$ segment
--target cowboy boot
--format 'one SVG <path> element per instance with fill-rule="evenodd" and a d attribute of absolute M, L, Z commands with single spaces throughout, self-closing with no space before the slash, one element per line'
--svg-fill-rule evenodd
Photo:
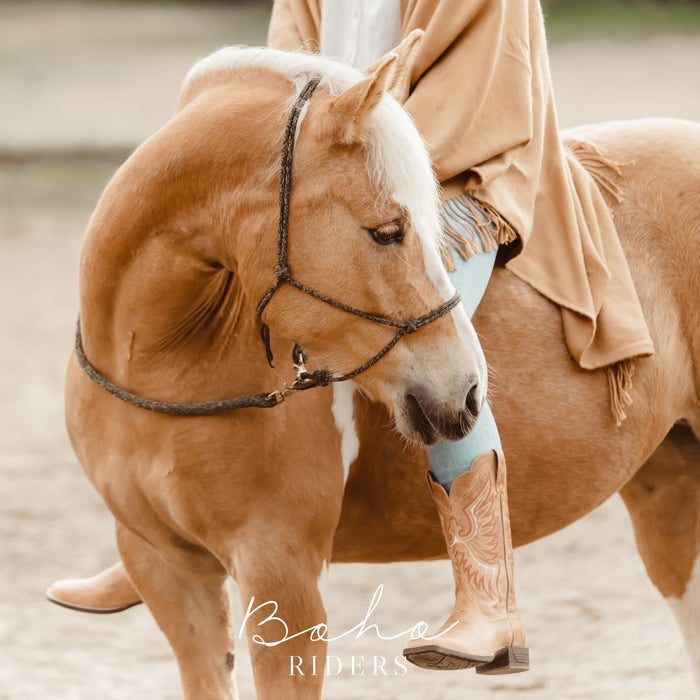
<path fill-rule="evenodd" d="M 514 561 L 512 547 L 506 485 L 506 466 L 503 454 L 499 449 L 477 456 L 468 471 L 458 476 L 452 484 L 449 493 L 428 474 L 428 480 L 441 522 L 455 578 L 455 605 L 452 613 L 435 637 L 412 639 L 403 653 L 409 661 L 423 668 L 448 670 L 476 667 L 476 672 L 482 674 L 501 674 L 525 671 L 529 669 L 529 651 L 525 646 L 525 633 L 516 605 L 513 578 Z"/>
<path fill-rule="evenodd" d="M 93 613 L 104 614 L 120 612 L 140 603 L 140 596 L 133 586 L 122 564 L 118 563 L 94 576 L 87 578 L 58 581 L 51 585 L 46 592 L 48 600 L 61 606 L 80 611 Z"/>

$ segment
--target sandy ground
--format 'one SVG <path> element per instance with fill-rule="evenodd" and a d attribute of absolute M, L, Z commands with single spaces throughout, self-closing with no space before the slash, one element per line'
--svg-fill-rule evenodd
<path fill-rule="evenodd" d="M 0 155 L 0 362 L 0 582 L 0 699 L 95 700 L 169 700 L 181 697 L 176 667 L 167 644 L 144 607 L 107 617 L 80 615 L 47 604 L 42 591 L 55 578 L 95 572 L 115 559 L 111 518 L 78 467 L 64 434 L 62 411 L 63 370 L 70 349 L 77 306 L 76 271 L 79 242 L 90 211 L 117 161 L 102 157 L 67 159 L 67 152 L 130 148 L 168 118 L 183 74 L 194 59 L 228 42 L 262 43 L 265 9 L 252 6 L 236 12 L 225 6 L 174 9 L 168 6 L 118 8 L 60 3 L 0 3 Z M 410 668 L 407 673 L 393 662 L 406 638 L 387 643 L 370 635 L 338 642 L 328 652 L 340 659 L 344 670 L 327 680 L 326 697 L 342 700 L 373 698 L 410 700 L 471 698 L 478 699 L 680 699 L 693 697 L 692 682 L 681 639 L 662 599 L 648 581 L 636 552 L 624 507 L 616 497 L 588 517 L 556 535 L 517 551 L 518 594 L 532 653 L 532 672 L 508 678 L 480 678 L 471 673 L 436 673 Z M 666 38 L 632 42 L 580 42 L 553 46 L 552 62 L 562 124 L 650 115 L 677 116 L 700 120 L 700 38 Z M 362 619 L 376 587 L 383 584 L 384 596 L 372 619 L 388 637 L 423 619 L 439 624 L 451 603 L 450 573 L 446 562 L 385 566 L 345 565 L 332 568 L 327 599 L 334 633 L 346 631 Z M 237 676 L 242 698 L 253 698 L 252 674 L 243 644 L 237 648 Z M 374 657 L 386 657 L 385 674 L 374 668 Z"/>

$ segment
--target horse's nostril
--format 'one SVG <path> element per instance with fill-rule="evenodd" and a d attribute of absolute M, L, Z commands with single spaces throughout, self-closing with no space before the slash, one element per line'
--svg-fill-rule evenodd
<path fill-rule="evenodd" d="M 421 405 L 421 403 L 415 395 L 410 393 L 406 395 L 406 405 L 413 427 L 419 434 L 422 441 L 426 444 L 434 444 L 438 440 L 440 436 L 438 432 L 431 422 L 425 411 L 429 409 Z M 413 392 L 419 395 L 422 392 Z"/>
<path fill-rule="evenodd" d="M 479 386 L 477 381 L 470 387 L 466 397 L 465 406 L 468 412 L 473 416 L 477 416 L 481 408 L 478 398 L 478 390 Z"/>

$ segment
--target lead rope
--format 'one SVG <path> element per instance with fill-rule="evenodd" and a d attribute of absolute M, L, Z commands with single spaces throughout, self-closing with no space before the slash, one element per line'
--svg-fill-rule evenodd
<path fill-rule="evenodd" d="M 283 399 L 278 392 L 243 395 L 229 399 L 205 402 L 183 403 L 172 403 L 158 401 L 141 397 L 119 387 L 108 380 L 92 365 L 85 354 L 82 342 L 80 319 L 78 319 L 75 340 L 75 352 L 80 366 L 94 383 L 126 403 L 154 412 L 172 415 L 189 416 L 208 416 L 232 411 L 240 408 L 257 407 L 263 408 L 272 407 L 280 403 Z"/>
<path fill-rule="evenodd" d="M 92 381 L 114 396 L 127 403 L 152 412 L 181 416 L 211 416 L 243 408 L 268 408 L 276 406 L 293 393 L 352 379 L 379 362 L 399 341 L 404 335 L 413 333 L 451 311 L 460 301 L 459 293 L 435 309 L 419 317 L 402 321 L 397 321 L 363 311 L 326 296 L 292 278 L 287 262 L 289 208 L 293 154 L 297 124 L 303 107 L 315 90 L 321 79 L 317 77 L 308 82 L 297 98 L 287 122 L 283 143 L 280 179 L 280 208 L 278 228 L 278 262 L 275 268 L 275 280 L 256 308 L 256 314 L 259 318 L 275 293 L 284 282 L 314 298 L 346 312 L 376 323 L 396 328 L 398 332 L 375 356 L 353 371 L 339 375 L 323 369 L 308 373 L 304 364 L 307 360 L 306 351 L 297 343 L 293 352 L 293 365 L 297 372 L 294 382 L 280 390 L 267 393 L 249 394 L 223 400 L 191 403 L 165 402 L 140 397 L 110 382 L 88 360 L 83 347 L 80 318 L 77 323 L 75 341 L 75 352 L 80 366 Z M 270 333 L 266 324 L 262 322 L 261 335 L 265 347 L 268 363 L 272 366 L 273 357 L 270 345 Z"/>

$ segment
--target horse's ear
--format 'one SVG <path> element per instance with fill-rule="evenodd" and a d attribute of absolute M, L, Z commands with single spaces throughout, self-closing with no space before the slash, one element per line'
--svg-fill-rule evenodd
<path fill-rule="evenodd" d="M 415 29 L 404 38 L 397 48 L 392 51 L 398 55 L 392 83 L 389 85 L 388 90 L 393 97 L 403 105 L 409 96 L 411 73 L 416 55 L 424 35 L 424 31 L 420 29 Z"/>
<path fill-rule="evenodd" d="M 416 55 L 424 35 L 424 31 L 420 29 L 413 29 L 392 52 L 397 55 L 397 59 L 393 76 L 391 81 L 386 88 L 389 93 L 403 105 L 409 96 L 411 72 Z M 377 68 L 385 58 L 381 58 L 376 63 L 371 65 L 367 71 L 370 75 Z"/>
<path fill-rule="evenodd" d="M 397 54 L 392 52 L 387 54 L 374 65 L 372 73 L 331 101 L 323 126 L 323 136 L 337 143 L 349 144 L 358 141 L 366 125 L 367 118 L 379 103 L 384 93 L 392 81 L 395 68 L 398 58 Z"/>

